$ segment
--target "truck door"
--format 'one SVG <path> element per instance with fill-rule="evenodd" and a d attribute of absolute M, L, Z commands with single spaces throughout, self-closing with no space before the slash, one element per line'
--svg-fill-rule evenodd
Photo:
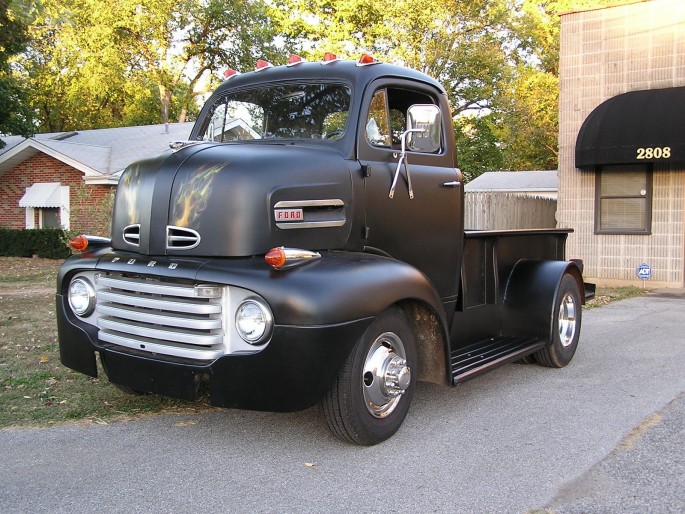
<path fill-rule="evenodd" d="M 448 107 L 444 97 L 431 87 L 409 81 L 379 79 L 367 89 L 359 124 L 357 146 L 365 188 L 365 244 L 367 251 L 381 253 L 406 262 L 418 268 L 430 279 L 443 301 L 451 301 L 457 295 L 463 228 L 463 182 L 461 174 L 455 167 L 454 146 Z M 405 166 L 401 166 L 392 198 L 390 192 L 401 155 L 401 137 L 407 126 L 407 110 L 414 104 L 437 104 L 442 112 L 442 123 L 440 149 L 434 152 L 407 151 L 406 156 L 410 177 Z"/>

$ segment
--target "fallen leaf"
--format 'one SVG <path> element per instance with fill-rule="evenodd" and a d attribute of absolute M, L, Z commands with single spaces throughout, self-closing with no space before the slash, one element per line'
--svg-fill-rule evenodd
<path fill-rule="evenodd" d="M 43 354 L 40 358 L 40 363 L 45 363 L 49 360 L 47 355 Z"/>
<path fill-rule="evenodd" d="M 199 421 L 197 420 L 184 420 L 186 421 L 182 421 L 175 423 L 175 426 L 179 427 L 183 427 L 190 426 L 198 424 Z"/>

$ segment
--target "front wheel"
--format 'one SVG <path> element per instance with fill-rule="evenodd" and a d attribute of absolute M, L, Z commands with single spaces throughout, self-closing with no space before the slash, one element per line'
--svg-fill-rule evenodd
<path fill-rule="evenodd" d="M 394 307 L 380 314 L 364 333 L 355 346 L 333 386 L 323 399 L 321 404 L 324 417 L 331 431 L 342 440 L 361 445 L 374 445 L 391 437 L 400 427 L 408 411 L 413 395 L 416 381 L 417 355 L 414 332 L 401 308 Z"/>
<path fill-rule="evenodd" d="M 535 360 L 542 366 L 560 368 L 566 366 L 572 359 L 576 351 L 580 334 L 582 314 L 581 298 L 577 282 L 571 274 L 565 274 L 562 278 L 555 302 L 556 310 L 552 330 L 552 343 L 535 354 Z"/>

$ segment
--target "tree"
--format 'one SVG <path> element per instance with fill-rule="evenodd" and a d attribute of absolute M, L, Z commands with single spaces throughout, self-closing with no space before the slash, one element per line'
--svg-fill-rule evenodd
<path fill-rule="evenodd" d="M 500 39 L 507 12 L 503 0 L 479 0 L 459 1 L 427 0 L 421 3 L 410 0 L 383 2 L 376 0 L 276 0 L 273 16 L 277 20 L 281 30 L 293 40 L 299 40 L 297 51 L 313 58 L 320 58 L 326 50 L 356 57 L 363 52 L 371 52 L 384 60 L 401 64 L 420 70 L 440 80 L 449 92 L 454 115 L 471 109 L 486 107 L 506 66 L 506 57 Z"/>
<path fill-rule="evenodd" d="M 44 0 L 31 29 L 32 41 L 24 59 L 22 74 L 33 85 L 32 104 L 38 113 L 41 128 L 52 131 L 115 126 L 129 123 L 183 121 L 197 112 L 196 97 L 216 86 L 218 72 L 225 67 L 243 67 L 272 50 L 272 30 L 261 0 L 124 0 L 117 2 L 102 0 Z"/>
<path fill-rule="evenodd" d="M 31 113 L 25 97 L 25 92 L 12 72 L 11 58 L 22 51 L 25 47 L 28 40 L 27 27 L 27 21 L 23 16 L 25 6 L 18 1 L 0 0 L 0 134 L 15 134 L 27 137 L 33 133 L 33 127 L 31 121 Z M 6 144 L 0 139 L 0 149 Z"/>

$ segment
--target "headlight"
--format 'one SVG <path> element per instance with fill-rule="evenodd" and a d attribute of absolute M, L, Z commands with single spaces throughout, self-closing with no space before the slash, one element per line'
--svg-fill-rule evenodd
<path fill-rule="evenodd" d="M 248 299 L 241 303 L 236 312 L 235 322 L 237 331 L 241 338 L 250 344 L 257 345 L 264 343 L 269 339 L 273 326 L 273 319 L 269 308 L 263 303 L 255 299 Z"/>
<path fill-rule="evenodd" d="M 88 279 L 79 277 L 73 280 L 70 285 L 68 291 L 68 301 L 71 308 L 76 315 L 82 317 L 87 317 L 94 311 L 96 300 L 95 289 Z"/>

